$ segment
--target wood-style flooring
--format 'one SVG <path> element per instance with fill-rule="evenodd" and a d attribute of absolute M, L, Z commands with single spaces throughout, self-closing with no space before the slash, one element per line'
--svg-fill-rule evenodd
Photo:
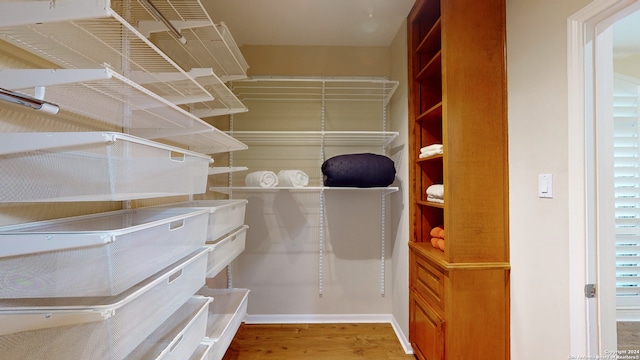
<path fill-rule="evenodd" d="M 640 350 L 640 322 L 617 322 L 617 334 L 618 350 Z"/>
<path fill-rule="evenodd" d="M 222 360 L 242 360 L 265 359 L 291 360 L 306 359 L 321 360 L 325 359 L 336 360 L 362 359 L 381 360 L 414 360 L 414 355 L 406 355 L 390 324 L 242 324 Z"/>
<path fill-rule="evenodd" d="M 277 359 L 279 360 L 316 359 L 346 360 L 351 359 L 394 360 L 404 360 L 415 359 L 413 355 L 405 354 L 390 324 L 242 324 L 223 359 L 230 360 Z M 640 322 L 617 322 L 618 350 L 640 350 Z"/>

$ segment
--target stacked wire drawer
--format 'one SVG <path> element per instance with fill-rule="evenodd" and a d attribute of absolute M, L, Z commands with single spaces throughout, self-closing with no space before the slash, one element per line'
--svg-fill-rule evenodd
<path fill-rule="evenodd" d="M 204 247 L 208 225 L 208 211 L 201 209 L 184 208 L 170 209 L 147 208 L 143 209 L 117 211 L 0 228 L 0 270 L 2 274 L 0 292 L 0 359 L 125 359 L 166 321 L 177 316 L 178 312 L 204 284 L 209 249 Z M 199 339 L 191 348 L 191 354 L 204 335 L 204 325 L 195 337 Z M 160 343 L 160 338 L 153 338 L 149 341 Z"/>
<path fill-rule="evenodd" d="M 204 249 L 182 260 L 116 297 L 96 298 L 18 299 L 0 301 L 0 359 L 125 359 L 180 308 L 185 305 L 203 283 L 206 264 L 206 254 L 208 250 Z"/>
<path fill-rule="evenodd" d="M 138 359 L 179 360 L 187 359 L 195 353 L 194 349 L 199 346 L 206 331 L 209 305 L 213 299 L 209 297 L 194 296 L 190 299 L 181 307 L 166 321 L 134 350 L 127 358 L 131 360 Z"/>
<path fill-rule="evenodd" d="M 204 288 L 205 276 L 213 277 L 243 251 L 247 227 L 243 223 L 247 200 L 186 201 L 169 206 L 125 210 L 10 226 L 0 228 L 0 290 L 0 359 L 28 358 L 33 359 L 183 359 L 192 355 L 203 339 L 208 340 L 202 345 L 213 348 L 206 352 L 206 359 L 220 359 L 245 316 L 248 290 L 212 290 Z M 220 303 L 210 300 L 215 296 L 221 296 Z M 222 330 L 212 331 L 212 326 Z M 191 297 L 199 291 L 199 297 Z"/>
<path fill-rule="evenodd" d="M 246 208 L 248 201 L 244 199 L 231 200 L 210 200 L 190 201 L 172 204 L 166 207 L 181 207 L 196 208 L 205 210 L 209 213 L 208 228 L 206 238 L 206 246 L 211 249 L 208 259 L 207 272 L 207 278 L 213 278 L 225 268 L 239 255 L 244 251 L 245 247 L 246 234 L 248 226 L 244 224 Z"/>
<path fill-rule="evenodd" d="M 204 245 L 208 219 L 206 211 L 198 209 L 149 209 L 126 210 L 11 226 L 0 227 L 0 273 L 4 274 L 0 279 L 0 298 L 100 297 L 117 295 L 191 253 Z"/>
<path fill-rule="evenodd" d="M 77 132 L 73 133 L 0 133 L 0 165 L 3 170 L 0 174 L 0 202 L 103 201 L 123 200 L 202 193 L 206 191 L 207 173 L 212 157 L 125 134 L 110 132 Z"/>
<path fill-rule="evenodd" d="M 209 305 L 209 312 L 204 343 L 210 345 L 212 349 L 207 360 L 221 360 L 245 317 L 247 312 L 249 289 L 212 289 L 205 287 L 198 292 L 198 295 L 214 297 L 216 300 Z"/>
<path fill-rule="evenodd" d="M 212 278 L 216 276 L 244 251 L 248 226 L 244 224 L 247 201 L 243 199 L 233 200 L 213 200 L 191 201 L 169 205 L 173 208 L 184 207 L 202 209 L 208 212 L 208 227 L 205 246 L 210 250 L 208 256 L 206 278 Z M 208 318 L 206 328 L 206 334 L 199 354 L 194 354 L 198 360 L 221 360 L 242 322 L 246 318 L 249 289 L 211 289 L 205 286 L 198 291 L 198 295 L 215 299 L 208 307 Z"/>
<path fill-rule="evenodd" d="M 190 360 L 211 360 L 213 345 L 210 343 L 202 341 L 196 350 L 189 359 Z"/>

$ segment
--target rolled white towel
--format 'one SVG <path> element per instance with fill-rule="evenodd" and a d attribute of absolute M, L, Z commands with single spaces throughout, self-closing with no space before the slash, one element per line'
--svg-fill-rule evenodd
<path fill-rule="evenodd" d="M 246 175 L 245 180 L 245 185 L 249 187 L 263 187 L 267 188 L 270 187 L 274 187 L 278 185 L 278 176 L 274 172 L 270 171 L 256 171 L 250 173 Z"/>
<path fill-rule="evenodd" d="M 439 151 L 443 149 L 443 145 L 441 144 L 433 144 L 431 145 L 430 145 L 423 147 L 420 150 L 422 154 L 424 152 Z"/>
<path fill-rule="evenodd" d="M 442 184 L 433 184 L 426 189 L 426 194 L 430 197 L 438 199 L 443 199 L 444 197 L 444 185 Z"/>
<path fill-rule="evenodd" d="M 427 146 L 420 149 L 420 153 L 419 158 L 423 158 L 439 154 L 443 154 L 443 145 L 441 144 L 434 144 Z"/>
<path fill-rule="evenodd" d="M 307 174 L 300 170 L 282 170 L 278 172 L 278 176 L 279 186 L 288 187 L 304 187 L 308 185 L 309 178 Z"/>

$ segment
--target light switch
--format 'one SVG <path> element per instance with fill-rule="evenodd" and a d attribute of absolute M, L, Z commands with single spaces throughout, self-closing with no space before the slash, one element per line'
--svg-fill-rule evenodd
<path fill-rule="evenodd" d="M 552 192 L 553 187 L 552 174 L 539 174 L 538 185 L 538 196 L 541 198 L 552 198 L 553 196 L 553 190 Z"/>

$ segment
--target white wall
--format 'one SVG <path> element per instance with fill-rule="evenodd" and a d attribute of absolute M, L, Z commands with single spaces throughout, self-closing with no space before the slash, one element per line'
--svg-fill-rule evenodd
<path fill-rule="evenodd" d="M 407 148 L 408 142 L 408 98 L 407 45 L 406 20 L 401 26 L 390 48 L 391 64 L 390 78 L 400 83 L 391 102 L 390 109 L 390 115 L 391 119 L 390 130 L 399 132 L 399 136 L 394 141 L 391 146 L 391 153 L 402 152 L 401 162 L 396 165 L 398 182 L 394 185 L 399 186 L 400 191 L 390 195 L 392 224 L 396 226 L 391 231 L 391 236 L 395 237 L 393 253 L 392 272 L 392 313 L 402 332 L 408 340 L 409 328 L 409 311 L 408 306 L 409 302 L 408 247 L 409 231 L 408 208 L 408 152 Z"/>
<path fill-rule="evenodd" d="M 402 219 L 404 191 L 386 196 L 387 219 L 385 231 L 385 293 L 381 296 L 380 223 L 380 195 L 376 192 L 325 192 L 325 204 L 322 279 L 319 278 L 319 193 L 258 193 L 242 194 L 235 190 L 234 197 L 249 197 L 246 220 L 249 226 L 245 250 L 233 264 L 233 286 L 251 288 L 248 307 L 249 321 L 354 321 L 357 317 L 387 319 L 397 308 L 403 333 L 408 331 L 407 234 L 407 221 Z M 395 147 L 402 149 L 406 140 L 406 38 L 401 35 L 396 39 L 395 54 L 391 56 L 389 47 L 288 47 L 246 46 L 241 49 L 251 67 L 251 75 L 318 76 L 390 76 L 390 59 L 397 62 L 392 79 L 404 81 L 405 85 L 393 97 L 387 116 L 388 130 L 404 127 L 404 140 L 396 140 L 389 156 L 396 158 Z M 290 112 L 291 104 L 254 102 L 247 102 L 249 112 L 234 116 L 234 129 L 239 130 L 319 130 L 321 115 L 319 103 L 298 102 Z M 300 166 L 311 164 L 306 170 L 317 187 L 321 181 L 319 166 L 320 149 L 293 149 L 283 146 L 276 157 L 279 161 L 260 157 L 265 151 L 251 149 L 234 154 L 234 165 L 249 165 L 252 170 L 278 170 L 284 167 L 281 160 L 294 161 Z M 326 109 L 326 130 L 381 130 L 381 107 L 370 102 L 356 107 L 330 101 Z M 326 159 L 337 150 L 327 148 Z M 367 151 L 377 152 L 381 149 L 377 146 Z M 338 153 L 355 152 L 341 149 Z M 400 291 L 399 299 L 394 293 Z M 358 147 L 357 152 L 366 151 Z"/>
<path fill-rule="evenodd" d="M 572 134 L 568 134 L 567 35 L 567 18 L 589 2 L 585 0 L 507 0 L 507 35 L 510 201 L 511 295 L 511 358 L 515 360 L 538 359 L 567 359 L 570 355 L 569 284 L 570 278 L 568 232 L 568 190 L 571 184 L 567 182 L 568 155 L 567 140 Z M 553 173 L 554 199 L 537 198 L 537 180 L 540 173 Z"/>

